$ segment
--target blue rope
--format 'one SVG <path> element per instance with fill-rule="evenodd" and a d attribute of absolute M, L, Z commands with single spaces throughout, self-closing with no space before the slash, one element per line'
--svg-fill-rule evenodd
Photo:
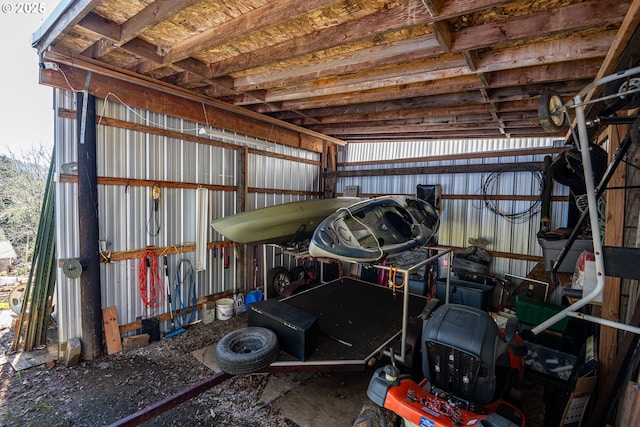
<path fill-rule="evenodd" d="M 176 322 L 180 328 L 186 326 L 195 321 L 197 300 L 196 297 L 196 292 L 195 279 L 192 264 L 188 259 L 182 259 L 178 264 L 176 270 L 175 293 L 173 300 L 174 307 L 173 308 L 176 313 Z M 182 298 L 181 285 L 184 284 L 181 272 L 183 265 L 186 273 L 184 275 L 187 281 L 188 288 L 187 290 L 186 301 L 190 302 L 188 306 L 185 306 Z"/>

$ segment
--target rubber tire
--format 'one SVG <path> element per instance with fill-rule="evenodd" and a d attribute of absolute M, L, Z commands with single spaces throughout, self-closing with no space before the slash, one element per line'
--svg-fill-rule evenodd
<path fill-rule="evenodd" d="M 364 403 L 361 409 L 359 416 L 354 420 L 353 427 L 399 427 L 404 425 L 402 418 L 393 412 L 385 408 L 380 407 L 370 400 Z"/>
<path fill-rule="evenodd" d="M 292 280 L 292 281 L 296 281 L 301 280 L 305 282 L 310 278 L 310 275 L 306 268 L 302 266 L 297 266 L 292 269 L 290 273 Z"/>
<path fill-rule="evenodd" d="M 617 97 L 605 100 L 605 104 L 613 110 L 613 112 L 620 110 L 626 110 L 636 108 L 640 106 L 640 92 L 636 92 L 625 97 Z M 640 83 L 640 76 L 631 76 L 631 79 L 623 78 L 606 83 L 603 89 L 603 96 L 609 96 L 617 93 L 627 85 L 627 80 L 631 81 L 631 88 L 636 88 Z"/>
<path fill-rule="evenodd" d="M 243 375 L 258 372 L 269 366 L 277 357 L 279 353 L 279 349 L 277 337 L 274 332 L 266 328 L 260 327 L 248 327 L 229 332 L 218 343 L 216 347 L 216 359 L 219 369 L 223 372 L 235 375 Z"/>
<path fill-rule="evenodd" d="M 561 100 L 560 96 L 555 91 L 544 91 L 539 99 L 538 108 L 538 117 L 542 127 L 546 132 L 553 133 L 560 131 L 564 126 L 566 119 L 564 112 L 561 112 L 561 119 L 559 124 L 554 121 L 554 114 L 552 110 L 552 100 Z"/>
<path fill-rule="evenodd" d="M 271 269 L 267 273 L 267 278 L 268 288 L 270 295 L 279 296 L 283 292 L 285 288 L 291 284 L 292 280 L 291 275 L 287 269 L 283 267 L 276 267 Z"/>

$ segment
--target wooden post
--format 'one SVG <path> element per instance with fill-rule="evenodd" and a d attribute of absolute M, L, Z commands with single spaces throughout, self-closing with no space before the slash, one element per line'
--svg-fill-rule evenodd
<path fill-rule="evenodd" d="M 248 176 L 249 172 L 248 165 L 248 147 L 244 146 L 243 148 L 238 150 L 238 176 L 237 189 L 236 212 L 243 212 L 247 210 L 248 202 Z M 248 272 L 253 271 L 252 260 L 249 256 L 249 252 L 246 245 L 236 245 L 233 249 L 233 255 L 238 257 L 236 265 L 237 266 L 235 291 L 243 291 L 253 286 L 248 283 L 251 276 Z M 236 285 L 243 284 L 240 286 Z"/>
<path fill-rule="evenodd" d="M 103 351 L 102 336 L 101 287 L 100 278 L 99 235 L 97 177 L 96 156 L 96 125 L 95 98 L 85 92 L 77 93 L 78 177 L 79 249 L 83 271 L 80 277 L 80 298 L 82 321 L 82 357 L 86 360 L 92 360 L 101 356 Z"/>
<path fill-rule="evenodd" d="M 625 207 L 625 181 L 626 171 L 624 167 L 618 167 L 612 176 L 608 186 L 614 188 L 618 187 L 620 189 L 608 189 L 606 195 L 607 206 L 606 215 L 606 230 L 604 241 L 604 246 L 623 246 Z M 615 358 L 618 341 L 618 329 L 602 326 L 601 330 L 599 350 L 599 381 L 602 385 L 607 376 Z M 608 320 L 619 321 L 619 314 L 621 278 L 608 276 L 605 279 L 601 317 Z M 628 126 L 609 126 L 606 131 L 609 142 L 609 162 L 620 144 L 620 137 L 627 134 Z"/>

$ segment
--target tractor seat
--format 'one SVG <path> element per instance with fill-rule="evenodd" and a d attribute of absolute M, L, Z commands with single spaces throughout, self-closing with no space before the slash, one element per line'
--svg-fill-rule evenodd
<path fill-rule="evenodd" d="M 429 318 L 424 320 L 422 336 L 423 373 L 433 386 L 460 399 L 474 404 L 485 405 L 496 399 L 496 360 L 508 352 L 508 345 L 501 340 L 498 327 L 490 315 L 484 311 L 468 306 L 453 304 L 446 304 L 437 308 Z"/>

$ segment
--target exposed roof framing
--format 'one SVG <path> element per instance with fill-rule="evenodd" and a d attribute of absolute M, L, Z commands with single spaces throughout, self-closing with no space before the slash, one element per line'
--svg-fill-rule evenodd
<path fill-rule="evenodd" d="M 537 120 L 537 101 L 543 90 L 552 89 L 569 98 L 605 69 L 610 72 L 633 64 L 618 64 L 610 51 L 636 30 L 640 0 L 313 0 L 181 0 L 67 0 L 34 37 L 34 45 L 42 56 L 75 65 L 80 57 L 99 68 L 102 63 L 106 68 L 192 94 L 194 98 L 229 104 L 246 111 L 306 129 L 313 135 L 321 134 L 346 141 L 521 137 L 546 136 Z M 637 50 L 626 54 L 631 62 Z M 52 85 L 55 78 L 42 79 Z"/>

